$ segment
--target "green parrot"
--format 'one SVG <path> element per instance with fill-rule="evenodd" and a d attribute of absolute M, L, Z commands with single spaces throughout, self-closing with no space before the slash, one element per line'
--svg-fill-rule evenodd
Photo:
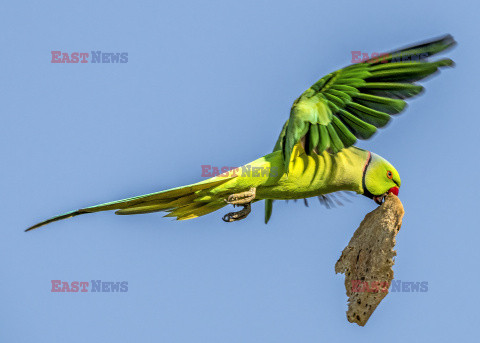
<path fill-rule="evenodd" d="M 429 61 L 429 57 L 455 45 L 454 37 L 447 35 L 440 38 L 398 50 L 348 66 L 327 75 L 315 83 L 294 101 L 289 118 L 284 125 L 273 152 L 241 167 L 226 171 L 222 174 L 197 183 L 153 193 L 83 208 L 53 217 L 30 227 L 28 231 L 52 222 L 88 213 L 113 210 L 120 215 L 142 214 L 162 211 L 167 212 L 166 217 L 174 217 L 178 220 L 192 219 L 216 211 L 230 204 L 243 207 L 240 211 L 227 213 L 222 220 L 229 222 L 244 219 L 250 212 L 252 202 L 265 200 L 265 223 L 270 219 L 273 200 L 304 199 L 342 191 L 352 191 L 370 198 L 380 205 L 388 193 L 398 194 L 401 183 L 399 173 L 388 161 L 376 154 L 353 146 L 358 139 L 368 139 L 379 129 L 388 123 L 391 115 L 399 113 L 406 107 L 405 99 L 421 94 L 423 87 L 415 83 L 437 72 L 440 67 L 453 66 L 453 61 L 449 59 Z"/>

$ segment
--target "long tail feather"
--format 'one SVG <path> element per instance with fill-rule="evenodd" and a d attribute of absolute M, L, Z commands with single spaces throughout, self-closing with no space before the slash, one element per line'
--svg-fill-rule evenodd
<path fill-rule="evenodd" d="M 223 184 L 231 179 L 231 177 L 218 178 L 218 177 L 194 184 L 149 194 L 129 198 L 84 208 L 56 216 L 29 227 L 26 231 L 32 230 L 53 222 L 69 218 L 83 214 L 90 213 L 113 210 L 117 210 L 116 214 L 124 215 L 148 213 L 162 211 L 167 211 L 171 212 L 169 216 L 176 216 L 177 219 L 189 219 L 210 213 L 203 207 L 213 200 L 206 202 L 195 201 L 204 196 L 211 190 Z M 223 202 L 213 198 L 215 205 L 210 212 L 220 208 L 227 204 Z M 179 209 L 193 205 L 187 213 Z M 176 211 L 183 216 L 177 216 L 175 211 Z M 189 214 L 188 218 L 184 215 Z"/>

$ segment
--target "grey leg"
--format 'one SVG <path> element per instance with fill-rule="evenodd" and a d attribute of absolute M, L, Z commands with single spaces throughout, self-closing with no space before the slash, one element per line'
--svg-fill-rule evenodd
<path fill-rule="evenodd" d="M 251 202 L 255 199 L 256 193 L 256 188 L 252 187 L 249 191 L 233 194 L 227 197 L 224 201 L 235 206 L 243 206 L 243 209 L 239 211 L 227 213 L 222 219 L 226 222 L 231 222 L 241 220 L 247 217 L 251 210 Z"/>
<path fill-rule="evenodd" d="M 230 204 L 237 205 L 244 205 L 250 203 L 255 199 L 256 193 L 256 189 L 257 188 L 253 187 L 248 190 L 249 191 L 233 194 L 228 196 L 228 197 L 225 201 Z"/>

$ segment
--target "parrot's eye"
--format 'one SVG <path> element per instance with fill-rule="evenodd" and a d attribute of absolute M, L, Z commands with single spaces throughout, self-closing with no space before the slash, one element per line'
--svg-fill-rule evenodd
<path fill-rule="evenodd" d="M 387 171 L 387 177 L 390 179 L 394 178 L 393 177 L 393 175 L 391 171 Z"/>

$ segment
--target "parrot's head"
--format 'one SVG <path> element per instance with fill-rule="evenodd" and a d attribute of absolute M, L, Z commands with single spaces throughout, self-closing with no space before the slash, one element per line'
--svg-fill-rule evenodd
<path fill-rule="evenodd" d="M 386 160 L 380 156 L 373 153 L 371 153 L 365 165 L 363 173 L 363 187 L 364 195 L 374 200 L 377 204 L 381 204 L 388 193 L 392 193 L 398 196 L 400 186 L 401 182 L 399 174 L 395 168 Z"/>

